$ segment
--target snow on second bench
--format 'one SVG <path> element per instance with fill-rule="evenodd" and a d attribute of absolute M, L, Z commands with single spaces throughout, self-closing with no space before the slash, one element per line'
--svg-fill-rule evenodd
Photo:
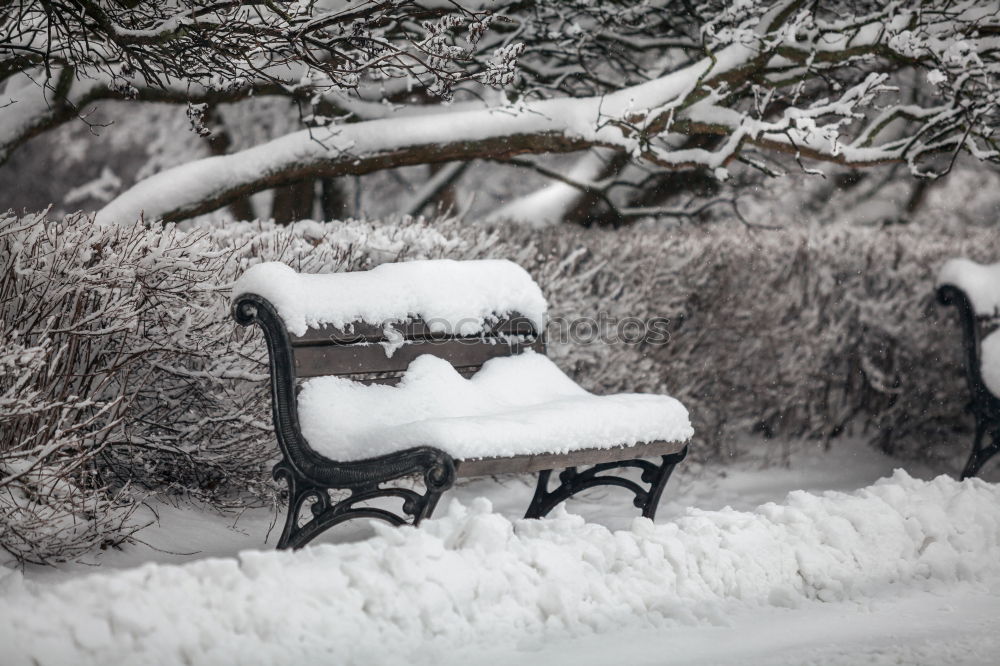
<path fill-rule="evenodd" d="M 937 286 L 952 285 L 957 287 L 966 293 L 970 300 L 976 314 L 980 316 L 1000 316 L 1000 263 L 985 265 L 963 258 L 957 258 L 946 261 L 942 267 L 938 276 Z"/>
<path fill-rule="evenodd" d="M 429 324 L 432 332 L 455 335 L 476 335 L 497 317 L 517 313 L 529 319 L 539 331 L 543 329 L 546 303 L 539 287 L 522 267 L 508 260 L 418 260 L 383 264 L 367 271 L 320 274 L 303 274 L 280 262 L 261 263 L 249 268 L 233 286 L 233 299 L 248 292 L 257 294 L 272 302 L 291 334 L 302 336 L 309 329 L 329 325 L 342 329 L 356 322 L 381 325 L 420 317 Z"/>
<path fill-rule="evenodd" d="M 938 278 L 938 286 L 954 285 L 966 293 L 977 316 L 990 317 L 1000 316 L 1000 263 L 985 265 L 963 258 L 948 260 L 941 268 Z M 984 337 L 980 343 L 981 361 L 981 372 L 984 384 L 996 395 L 1000 396 L 1000 330 L 996 330 Z"/>
<path fill-rule="evenodd" d="M 529 350 L 520 355 L 487 360 L 480 371 L 467 380 L 445 360 L 425 354 L 411 363 L 398 386 L 366 385 L 339 377 L 318 377 L 304 382 L 299 397 L 299 417 L 303 433 L 314 450 L 336 461 L 372 457 L 422 444 L 437 447 L 458 459 L 511 456 L 631 445 L 642 442 L 687 440 L 694 434 L 684 405 L 670 396 L 642 394 L 593 395 L 578 385 L 545 356 Z"/>

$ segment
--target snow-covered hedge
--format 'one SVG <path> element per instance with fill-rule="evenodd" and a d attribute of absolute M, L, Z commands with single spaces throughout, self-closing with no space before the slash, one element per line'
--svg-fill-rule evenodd
<path fill-rule="evenodd" d="M 830 437 L 863 426 L 886 449 L 902 443 L 914 449 L 945 440 L 965 422 L 956 328 L 951 316 L 933 303 L 934 273 L 945 258 L 965 255 L 986 262 L 1000 256 L 1000 239 L 994 232 L 970 230 L 960 238 L 917 229 L 826 228 L 756 231 L 740 227 L 685 228 L 637 227 L 615 232 L 564 228 L 544 230 L 463 226 L 450 221 L 300 223 L 284 229 L 267 223 L 242 223 L 196 231 L 144 226 L 101 228 L 82 215 L 59 220 L 10 214 L 0 216 L 0 545 L 19 557 L 50 561 L 126 537 L 129 509 L 148 491 L 184 491 L 223 505 L 273 501 L 275 491 L 268 474 L 274 455 L 261 336 L 235 327 L 228 313 L 228 287 L 251 263 L 280 259 L 305 272 L 354 270 L 401 258 L 508 258 L 521 264 L 538 280 L 550 303 L 552 357 L 585 386 L 599 392 L 634 390 L 671 393 L 689 407 L 696 430 L 695 457 L 728 451 L 732 435 L 755 429 L 770 434 Z M 659 342 L 610 342 L 617 321 L 669 319 Z M 589 335 L 588 327 L 569 324 L 586 317 L 605 335 Z"/>
<path fill-rule="evenodd" d="M 0 545 L 16 557 L 37 561 L 66 558 L 96 546 L 108 547 L 129 534 L 129 510 L 149 491 L 184 490 L 220 504 L 268 501 L 275 493 L 268 474 L 274 451 L 266 392 L 258 390 L 267 377 L 260 341 L 237 332 L 228 313 L 228 286 L 258 257 L 283 259 L 310 271 L 359 269 L 404 254 L 447 251 L 451 241 L 422 225 L 379 227 L 361 224 L 343 226 L 320 241 L 305 228 L 290 232 L 250 225 L 185 233 L 175 227 L 100 227 L 81 215 L 50 221 L 42 214 L 19 217 L 9 213 L 0 217 Z"/>
<path fill-rule="evenodd" d="M 559 349 L 585 386 L 607 390 L 666 391 L 689 406 L 699 442 L 716 453 L 731 453 L 733 436 L 751 430 L 765 434 L 833 438 L 847 431 L 862 432 L 887 451 L 951 456 L 955 451 L 955 432 L 971 425 L 963 410 L 968 398 L 962 374 L 958 325 L 953 310 L 936 305 L 934 293 L 937 269 L 950 257 L 967 256 L 986 263 L 1000 259 L 1000 236 L 994 228 L 970 227 L 954 235 L 920 227 L 852 227 L 840 225 L 770 231 L 734 227 L 635 229 L 611 235 L 552 230 L 532 239 L 555 256 L 580 258 L 567 273 L 593 272 L 588 292 L 570 293 L 542 282 L 552 306 L 572 316 L 605 309 L 619 316 L 664 317 L 671 319 L 669 342 L 661 346 L 593 345 Z"/>

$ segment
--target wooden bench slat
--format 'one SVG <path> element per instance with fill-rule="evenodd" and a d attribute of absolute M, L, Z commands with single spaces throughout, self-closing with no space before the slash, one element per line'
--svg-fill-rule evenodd
<path fill-rule="evenodd" d="M 452 339 L 441 341 L 412 341 L 396 349 L 391 357 L 387 357 L 384 347 L 378 344 L 305 346 L 294 349 L 295 369 L 297 378 L 306 378 L 322 376 L 405 371 L 412 361 L 420 355 L 429 354 L 444 359 L 457 368 L 474 368 L 493 358 L 518 354 L 529 348 L 544 354 L 544 342 L 540 339 L 524 342 L 486 342 L 478 339 Z"/>
<path fill-rule="evenodd" d="M 344 345 L 362 343 L 377 343 L 387 341 L 385 326 L 371 324 L 362 321 L 351 324 L 346 330 L 331 326 L 325 326 L 318 328 L 311 328 L 302 336 L 290 335 L 290 341 L 293 347 L 299 347 L 317 345 Z M 533 336 L 537 334 L 533 322 L 527 318 L 515 313 L 509 317 L 502 319 L 489 327 L 481 336 L 471 336 L 463 339 L 475 339 L 481 337 L 496 337 L 516 335 Z M 450 336 L 432 332 L 425 320 L 417 319 L 407 322 L 398 322 L 388 325 L 395 331 L 400 334 L 407 340 L 434 339 L 439 341 L 460 336 Z"/>
<path fill-rule="evenodd" d="M 351 377 L 352 380 L 367 385 L 376 384 L 394 386 L 398 384 L 402 378 L 402 372 L 391 372 L 389 373 L 383 373 L 377 376 L 372 377 L 355 375 Z M 481 366 L 471 366 L 467 367 L 459 367 L 455 368 L 456 372 L 467 379 L 471 377 L 478 372 Z"/>
<path fill-rule="evenodd" d="M 471 477 L 498 474 L 512 473 L 516 474 L 537 472 L 543 470 L 598 464 L 608 462 L 615 462 L 680 453 L 687 444 L 683 442 L 659 442 L 643 443 L 633 446 L 617 447 L 605 449 L 583 449 L 561 454 L 542 454 L 462 460 L 455 461 L 456 473 L 458 477 Z"/>

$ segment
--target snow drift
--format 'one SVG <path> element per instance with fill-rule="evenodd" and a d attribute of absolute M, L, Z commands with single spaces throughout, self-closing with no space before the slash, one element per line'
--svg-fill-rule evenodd
<path fill-rule="evenodd" d="M 783 504 L 766 504 L 751 512 L 692 510 L 678 521 L 662 524 L 636 518 L 630 530 L 613 532 L 562 511 L 550 520 L 510 522 L 480 499 L 467 508 L 454 502 L 445 516 L 417 528 L 381 529 L 377 537 L 361 543 L 314 546 L 298 552 L 245 552 L 235 559 L 206 560 L 182 566 L 153 565 L 55 583 L 32 582 L 11 571 L 0 582 L 0 657 L 5 664 L 223 663 L 266 664 L 320 659 L 326 663 L 429 663 L 501 642 L 714 620 L 735 607 L 794 606 L 813 600 L 861 599 L 967 581 L 995 580 L 1000 569 L 1000 488 L 975 479 L 962 483 L 943 477 L 925 483 L 900 472 L 854 494 L 792 492 Z"/>

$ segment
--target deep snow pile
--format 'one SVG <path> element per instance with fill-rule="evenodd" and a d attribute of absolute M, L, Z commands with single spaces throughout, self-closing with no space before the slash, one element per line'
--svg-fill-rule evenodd
<path fill-rule="evenodd" d="M 469 509 L 453 503 L 447 516 L 416 529 L 383 529 L 377 537 L 361 543 L 317 546 L 296 553 L 245 552 L 236 559 L 206 560 L 183 566 L 151 565 L 111 574 L 97 574 L 59 583 L 35 583 L 11 572 L 0 581 L 0 656 L 5 664 L 222 663 L 288 663 L 318 658 L 330 663 L 436 662 L 463 650 L 541 637 L 576 636 L 654 626 L 712 621 L 737 608 L 798 605 L 809 599 L 830 601 L 891 595 L 893 590 L 932 589 L 959 581 L 996 582 L 1000 569 L 1000 488 L 977 480 L 961 483 L 942 477 L 926 483 L 901 472 L 853 494 L 793 492 L 783 504 L 766 504 L 751 512 L 693 510 L 675 522 L 660 524 L 637 518 L 630 530 L 613 532 L 564 512 L 549 520 L 509 522 L 479 499 Z"/>

